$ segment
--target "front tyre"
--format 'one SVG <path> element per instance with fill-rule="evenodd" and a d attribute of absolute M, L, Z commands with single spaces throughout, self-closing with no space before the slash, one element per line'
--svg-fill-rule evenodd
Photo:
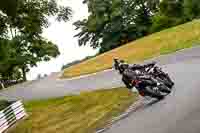
<path fill-rule="evenodd" d="M 160 100 L 164 99 L 165 96 L 158 96 L 156 97 L 159 101 Z"/>
<path fill-rule="evenodd" d="M 162 78 L 167 86 L 171 88 L 174 86 L 174 82 L 172 80 L 167 73 L 166 75 L 162 77 Z"/>
<path fill-rule="evenodd" d="M 168 93 L 168 94 L 171 93 L 171 89 L 164 85 L 161 85 L 158 87 L 161 92 Z"/>
<path fill-rule="evenodd" d="M 158 90 L 154 90 L 150 87 L 146 87 L 145 90 L 146 88 L 146 95 L 151 97 L 154 98 L 158 99 L 159 100 L 163 99 L 165 96 L 166 95 L 160 94 L 162 93 Z"/>

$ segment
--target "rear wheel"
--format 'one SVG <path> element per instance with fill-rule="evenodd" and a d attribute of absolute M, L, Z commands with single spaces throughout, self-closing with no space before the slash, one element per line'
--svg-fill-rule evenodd
<path fill-rule="evenodd" d="M 129 79 L 124 76 L 122 78 L 123 83 L 125 84 L 128 89 L 132 89 L 133 87 L 133 86 L 129 80 Z"/>

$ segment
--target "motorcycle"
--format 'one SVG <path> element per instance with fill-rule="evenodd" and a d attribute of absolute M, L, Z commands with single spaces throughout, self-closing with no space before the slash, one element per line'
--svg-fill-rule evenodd
<path fill-rule="evenodd" d="M 136 71 L 125 70 L 125 71 L 122 75 L 122 80 L 125 84 L 127 88 L 132 89 L 132 88 L 136 88 L 141 96 L 149 96 L 153 98 L 161 99 L 165 97 L 165 96 L 171 92 L 171 90 L 161 82 L 160 82 L 154 78 L 150 75 L 144 75 L 140 73 L 134 72 Z M 166 94 L 163 94 L 164 93 Z"/>
<path fill-rule="evenodd" d="M 162 70 L 162 69 L 157 66 L 154 65 L 156 64 L 152 65 L 151 65 L 145 68 L 145 71 L 149 74 L 153 76 L 155 78 L 161 82 L 162 82 L 167 86 L 170 88 L 172 88 L 174 85 L 174 83 L 171 79 L 168 74 L 163 71 Z"/>
<path fill-rule="evenodd" d="M 116 71 L 117 69 L 122 76 L 122 80 L 128 89 L 136 88 L 141 96 L 149 96 L 154 98 L 161 99 L 171 92 L 171 88 L 166 83 L 163 79 L 159 78 L 162 76 L 164 77 L 166 74 L 160 69 L 156 66 L 155 67 L 155 63 L 150 63 L 146 65 L 135 65 L 130 67 L 127 63 L 124 63 L 124 61 L 122 61 L 115 59 L 114 62 L 114 67 Z"/>
<path fill-rule="evenodd" d="M 144 65 L 134 65 L 131 67 L 133 71 L 138 71 L 138 69 L 141 73 L 145 74 L 149 74 L 151 75 L 160 82 L 163 82 L 167 87 L 171 88 L 174 86 L 174 82 L 171 79 L 167 73 L 163 72 L 161 68 L 155 65 L 157 64 L 154 62 Z M 120 74 L 124 71 L 124 68 L 119 66 L 124 65 L 124 62 L 126 61 L 115 59 L 114 60 L 114 66 L 115 70 L 119 70 Z"/>

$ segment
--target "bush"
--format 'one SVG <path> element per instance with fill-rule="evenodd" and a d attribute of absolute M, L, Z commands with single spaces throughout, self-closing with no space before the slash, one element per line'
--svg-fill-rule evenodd
<path fill-rule="evenodd" d="M 152 28 L 151 26 L 150 31 L 151 33 L 156 32 L 172 27 L 180 24 L 184 22 L 182 18 L 170 17 L 167 16 L 159 13 L 154 16 L 152 22 L 153 20 Z"/>

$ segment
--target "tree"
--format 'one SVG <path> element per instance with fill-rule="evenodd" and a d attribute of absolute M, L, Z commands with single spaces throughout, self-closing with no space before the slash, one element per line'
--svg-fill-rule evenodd
<path fill-rule="evenodd" d="M 7 14 L 9 16 L 15 16 L 16 15 L 17 1 L 19 0 L 0 0 L 0 10 Z"/>
<path fill-rule="evenodd" d="M 151 25 L 151 17 L 157 9 L 160 0 L 102 0 L 85 0 L 84 3 L 88 5 L 88 9 L 91 15 L 86 19 L 75 22 L 76 30 L 80 31 L 75 37 L 79 37 L 79 45 L 82 46 L 89 44 L 94 48 L 100 48 L 100 53 L 104 52 L 117 47 L 123 44 L 138 38 L 144 36 L 148 33 L 148 30 Z"/>
<path fill-rule="evenodd" d="M 1 51 L 0 56 L 0 77 L 6 79 L 8 79 L 8 77 L 11 77 L 12 70 L 13 72 L 14 70 L 13 66 L 10 61 L 12 60 L 11 54 L 12 56 L 12 50 L 13 50 L 10 44 L 11 42 L 5 39 L 1 39 L 0 42 L 0 53 Z"/>
<path fill-rule="evenodd" d="M 84 58 L 79 60 L 75 60 L 62 66 L 61 70 L 67 69 L 68 68 L 72 66 L 87 60 L 97 56 L 98 55 L 94 55 L 92 56 L 88 56 Z"/>
<path fill-rule="evenodd" d="M 68 21 L 71 15 L 71 10 L 69 7 L 59 6 L 55 0 L 18 0 L 17 2 L 16 15 L 10 16 L 5 13 L 0 13 L 0 19 L 3 21 L 0 21 L 0 25 L 2 25 L 2 31 L 0 35 L 0 39 L 8 43 L 2 43 L 2 51 L 5 49 L 12 52 L 8 52 L 4 55 L 2 54 L 0 48 L 0 56 L 4 61 L 0 60 L 0 64 L 5 64 L 9 67 L 0 74 L 6 75 L 4 74 L 8 72 L 8 69 L 13 70 L 16 68 L 20 69 L 20 70 L 23 75 L 23 79 L 26 80 L 26 72 L 28 72 L 30 67 L 36 66 L 37 62 L 50 60 L 52 57 L 56 57 L 59 53 L 58 47 L 53 43 L 42 37 L 43 28 L 47 28 L 50 24 L 48 20 L 48 16 L 55 16 L 58 21 Z"/>
<path fill-rule="evenodd" d="M 150 32 L 155 32 L 160 31 L 167 28 L 181 24 L 185 22 L 184 15 L 184 13 L 183 0 L 175 0 L 177 1 L 171 0 L 162 0 L 162 1 L 159 5 L 158 11 L 152 18 L 152 22 L 153 22 L 152 26 L 150 30 Z"/>
<path fill-rule="evenodd" d="M 193 19 L 198 18 L 200 17 L 200 4 L 199 0 L 184 0 L 184 5 L 183 3 L 184 9 L 184 13 L 187 21 L 189 21 Z"/>

